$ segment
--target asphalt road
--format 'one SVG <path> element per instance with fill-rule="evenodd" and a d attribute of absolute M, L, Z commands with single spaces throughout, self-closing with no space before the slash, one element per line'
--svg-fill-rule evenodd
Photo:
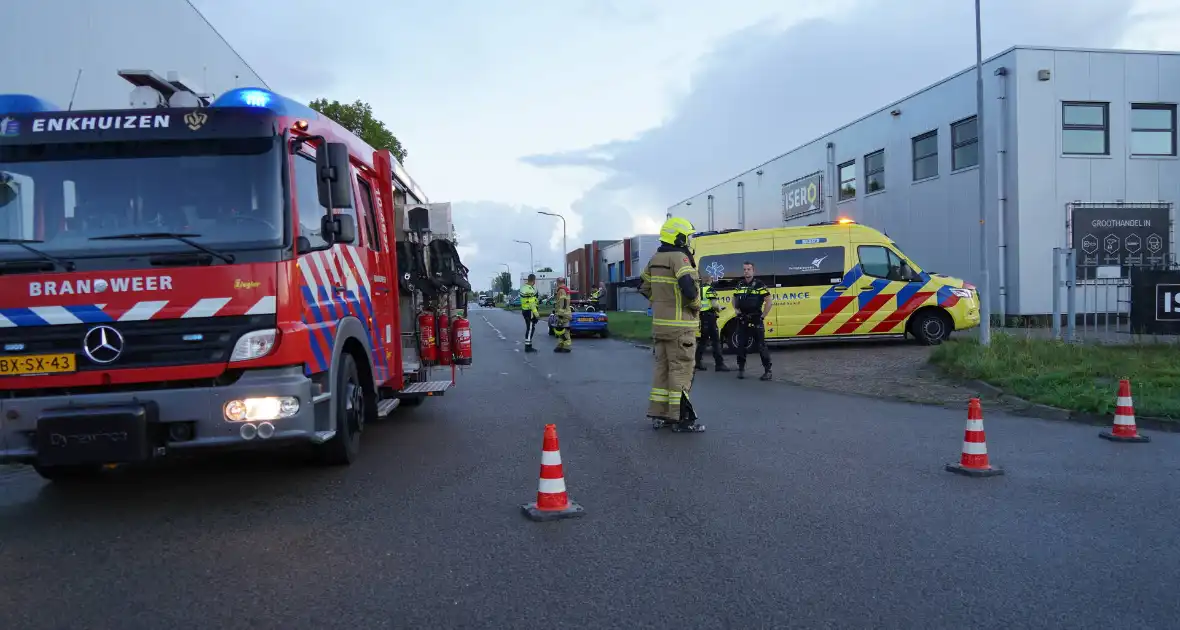
<path fill-rule="evenodd" d="M 222 628 L 724 628 L 1174 628 L 1180 616 L 1177 527 L 1180 522 L 1180 438 L 1156 434 L 1151 444 L 1118 445 L 1098 439 L 1095 428 L 984 413 L 992 459 L 1008 471 L 1005 477 L 971 480 L 942 471 L 959 453 L 965 412 L 848 397 L 708 372 L 698 375 L 694 396 L 709 432 L 686 435 L 652 431 L 643 419 L 651 354 L 615 340 L 575 340 L 574 354 L 554 354 L 540 325 L 541 354 L 521 354 L 519 314 L 473 308 L 475 363 L 452 393 L 368 429 L 360 463 L 346 469 L 316 469 L 290 458 L 222 459 L 126 476 L 83 491 L 48 486 L 29 473 L 0 473 L 0 628 Z M 582 519 L 535 524 L 523 518 L 518 505 L 535 498 L 543 424 L 557 423 L 570 495 L 588 510 Z"/>

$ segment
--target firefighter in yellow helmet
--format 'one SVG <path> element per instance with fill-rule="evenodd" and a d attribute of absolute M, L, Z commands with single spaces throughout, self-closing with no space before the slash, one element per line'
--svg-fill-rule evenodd
<path fill-rule="evenodd" d="M 656 429 L 667 426 L 678 432 L 704 432 L 705 426 L 697 423 L 697 416 L 688 396 L 694 373 L 696 339 L 701 307 L 698 275 L 691 247 L 694 226 L 684 218 L 672 217 L 663 224 L 660 234 L 661 245 L 653 255 L 641 277 L 640 293 L 650 300 L 652 307 L 652 326 L 655 355 L 653 381 L 647 414 Z"/>
<path fill-rule="evenodd" d="M 570 327 L 572 317 L 572 310 L 565 278 L 558 278 L 556 282 L 554 309 L 555 321 L 554 332 L 558 342 L 553 351 L 559 353 L 570 353 L 572 343 Z"/>

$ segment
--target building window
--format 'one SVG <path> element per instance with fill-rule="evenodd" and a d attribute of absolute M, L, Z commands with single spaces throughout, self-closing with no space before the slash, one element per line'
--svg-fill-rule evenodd
<path fill-rule="evenodd" d="M 1062 153 L 1072 155 L 1109 155 L 1109 104 L 1094 102 L 1064 102 L 1062 113 Z"/>
<path fill-rule="evenodd" d="M 866 174 L 866 193 L 871 193 L 884 190 L 885 186 L 885 155 L 883 149 L 864 156 L 864 162 Z"/>
<path fill-rule="evenodd" d="M 1141 156 L 1176 156 L 1176 133 L 1177 109 L 1175 104 L 1132 104 L 1131 119 L 1131 154 Z"/>
<path fill-rule="evenodd" d="M 952 170 L 958 170 L 978 165 L 979 161 L 978 142 L 978 131 L 977 118 L 973 116 L 952 124 L 951 128 L 952 144 Z"/>
<path fill-rule="evenodd" d="M 934 130 L 912 138 L 913 166 L 913 182 L 934 177 L 938 175 L 938 131 Z"/>
<path fill-rule="evenodd" d="M 838 178 L 840 183 L 839 192 L 839 200 L 842 201 L 855 198 L 856 194 L 856 168 L 855 159 L 838 166 Z"/>

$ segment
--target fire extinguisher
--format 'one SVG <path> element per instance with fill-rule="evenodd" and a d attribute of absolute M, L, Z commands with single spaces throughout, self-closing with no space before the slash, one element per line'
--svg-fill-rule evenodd
<path fill-rule="evenodd" d="M 438 331 L 437 335 L 438 345 L 438 361 L 440 365 L 450 365 L 453 359 L 451 345 L 450 322 L 447 314 L 445 312 L 439 314 L 437 318 Z"/>
<path fill-rule="evenodd" d="M 468 320 L 461 315 L 457 315 L 452 322 L 452 333 L 454 353 L 454 363 L 457 365 L 472 365 L 472 347 L 471 332 Z"/>
<path fill-rule="evenodd" d="M 427 310 L 420 313 L 418 320 L 420 342 L 419 355 L 423 364 L 433 363 L 436 359 L 435 315 Z"/>

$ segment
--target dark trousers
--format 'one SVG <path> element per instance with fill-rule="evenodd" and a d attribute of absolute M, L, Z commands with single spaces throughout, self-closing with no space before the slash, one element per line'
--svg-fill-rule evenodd
<path fill-rule="evenodd" d="M 539 318 L 534 316 L 531 310 L 522 311 L 525 322 L 525 345 L 531 345 L 536 326 Z"/>
<path fill-rule="evenodd" d="M 704 349 L 707 344 L 711 344 L 713 358 L 716 366 L 721 366 L 723 363 L 719 331 L 717 325 L 717 314 L 711 311 L 705 311 L 700 314 L 700 337 L 697 343 L 695 354 L 695 364 L 700 365 L 704 353 Z"/>
<path fill-rule="evenodd" d="M 747 347 L 751 339 L 758 353 L 765 371 L 771 371 L 771 362 L 765 336 L 764 324 L 759 316 L 753 317 L 743 317 L 737 321 L 737 356 L 736 360 L 739 370 L 743 370 L 745 365 L 747 353 Z"/>

